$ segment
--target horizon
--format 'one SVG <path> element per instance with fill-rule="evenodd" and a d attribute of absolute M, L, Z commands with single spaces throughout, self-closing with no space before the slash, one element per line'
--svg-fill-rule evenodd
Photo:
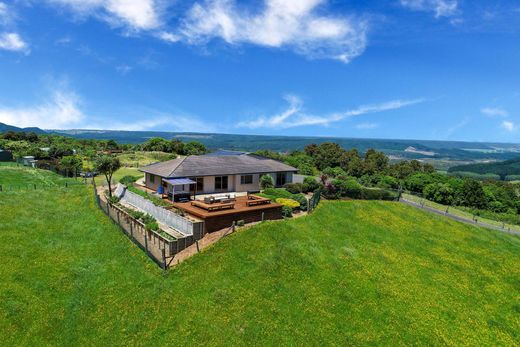
<path fill-rule="evenodd" d="M 520 132 L 520 51 L 517 44 L 520 34 L 520 7 L 515 1 L 505 0 L 490 4 L 484 1 L 468 2 L 457 0 L 394 0 L 383 4 L 373 0 L 348 4 L 326 0 L 247 1 L 199 0 L 182 3 L 168 0 L 136 0 L 131 3 L 119 0 L 110 2 L 59 0 L 12 2 L 0 0 L 0 73 L 5 77 L 0 80 L 0 122 L 20 127 L 90 130 L 182 132 L 245 135 L 320 137 L 364 139 L 478 142 L 517 144 Z"/>

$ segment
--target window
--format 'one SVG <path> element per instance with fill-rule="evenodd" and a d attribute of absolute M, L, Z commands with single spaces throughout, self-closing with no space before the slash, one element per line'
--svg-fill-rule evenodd
<path fill-rule="evenodd" d="M 242 175 L 241 178 L 241 183 L 242 185 L 251 184 L 253 183 L 253 175 Z"/>
<path fill-rule="evenodd" d="M 215 190 L 227 190 L 228 188 L 228 176 L 216 176 L 215 179 Z"/>
<path fill-rule="evenodd" d="M 200 177 L 196 178 L 196 189 L 198 192 L 202 192 L 204 189 L 204 179 L 203 177 Z"/>
<path fill-rule="evenodd" d="M 155 175 L 151 174 L 150 173 L 149 178 L 150 183 L 155 183 Z"/>
<path fill-rule="evenodd" d="M 276 186 L 282 186 L 286 184 L 286 173 L 277 173 L 276 176 Z"/>

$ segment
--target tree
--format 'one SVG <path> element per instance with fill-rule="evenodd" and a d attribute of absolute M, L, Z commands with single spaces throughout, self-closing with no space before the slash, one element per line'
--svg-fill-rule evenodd
<path fill-rule="evenodd" d="M 318 169 L 322 170 L 328 167 L 336 167 L 340 166 L 341 158 L 344 152 L 344 150 L 336 143 L 330 143 L 326 142 L 319 145 L 316 152 L 315 157 L 315 162 Z"/>
<path fill-rule="evenodd" d="M 184 145 L 184 154 L 187 155 L 201 155 L 207 153 L 207 149 L 206 149 L 205 145 L 200 142 L 196 141 L 190 141 Z"/>
<path fill-rule="evenodd" d="M 271 175 L 262 175 L 260 178 L 260 187 L 263 189 L 273 188 L 274 187 L 274 183 L 273 179 Z"/>
<path fill-rule="evenodd" d="M 462 204 L 465 206 L 471 207 L 479 209 L 484 209 L 487 204 L 487 200 L 482 185 L 479 181 L 472 179 L 465 179 L 461 189 L 462 197 Z"/>
<path fill-rule="evenodd" d="M 162 138 L 158 137 L 154 137 L 145 142 L 142 147 L 144 151 L 153 151 L 170 152 L 171 150 L 170 146 L 170 142 Z"/>
<path fill-rule="evenodd" d="M 66 170 L 67 175 L 67 177 L 69 172 L 72 172 L 74 177 L 76 177 L 79 170 L 81 170 L 82 166 L 83 165 L 82 160 L 79 156 L 74 155 L 72 156 L 64 156 L 60 161 L 60 166 Z"/>
<path fill-rule="evenodd" d="M 423 193 L 425 198 L 427 199 L 441 204 L 448 205 L 452 204 L 453 200 L 453 190 L 448 183 L 433 183 L 428 185 L 424 189 Z"/>
<path fill-rule="evenodd" d="M 170 142 L 170 148 L 172 152 L 177 154 L 181 154 L 181 155 L 185 153 L 185 146 L 183 142 L 178 139 L 172 139 Z"/>
<path fill-rule="evenodd" d="M 107 181 L 109 189 L 109 196 L 112 197 L 112 191 L 111 182 L 113 174 L 121 167 L 120 159 L 114 156 L 105 155 L 97 158 L 95 162 L 95 170 L 103 174 Z"/>
<path fill-rule="evenodd" d="M 313 144 L 306 145 L 304 149 L 304 151 L 307 155 L 311 157 L 315 157 L 316 154 L 318 150 L 318 146 L 316 144 L 312 143 Z"/>
<path fill-rule="evenodd" d="M 383 173 L 387 170 L 389 161 L 388 157 L 384 153 L 377 151 L 373 149 L 369 149 L 365 155 L 365 161 L 364 163 L 365 173 L 371 175 L 378 173 Z"/>

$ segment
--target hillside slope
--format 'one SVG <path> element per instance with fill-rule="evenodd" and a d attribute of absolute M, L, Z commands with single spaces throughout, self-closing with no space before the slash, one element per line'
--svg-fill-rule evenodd
<path fill-rule="evenodd" d="M 519 287 L 520 238 L 471 227 L 394 203 L 372 202 L 323 202 L 313 215 L 289 221 L 264 223 L 230 236 L 165 275 L 97 209 L 89 187 L 79 186 L 72 189 L 59 188 L 27 193 L 0 192 L 0 263 L 0 339 L 4 345 L 16 343 L 73 345 L 98 344 L 121 345 L 135 344 L 218 345 L 254 344 L 311 345 L 334 344 L 427 344 L 514 345 L 520 343 Z"/>
<path fill-rule="evenodd" d="M 520 157 L 515 159 L 507 160 L 508 161 L 499 162 L 476 164 L 471 164 L 451 167 L 448 171 L 451 172 L 469 172 L 479 174 L 492 174 L 499 175 L 502 180 L 506 179 L 507 176 L 516 175 L 520 175 Z"/>

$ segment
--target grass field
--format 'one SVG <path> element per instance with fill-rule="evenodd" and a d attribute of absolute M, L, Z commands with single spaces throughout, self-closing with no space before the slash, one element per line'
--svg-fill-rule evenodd
<path fill-rule="evenodd" d="M 166 345 L 259 345 L 365 345 L 369 344 L 474 345 L 518 345 L 520 341 L 520 238 L 459 223 L 397 203 L 381 202 L 323 202 L 311 216 L 281 222 L 267 222 L 228 237 L 165 274 L 120 232 L 96 207 L 89 186 L 79 186 L 72 189 L 54 188 L 32 193 L 4 192 L 0 194 L 0 263 L 0 340 L 2 344 L 45 345 Z M 0 180 L 5 171 L 0 167 Z"/>
<path fill-rule="evenodd" d="M 65 178 L 55 174 L 47 170 L 36 169 L 22 166 L 16 163 L 6 162 L 0 164 L 0 183 L 4 188 L 4 190 L 15 189 L 15 190 L 24 189 L 34 189 L 34 184 L 39 188 L 53 186 L 64 186 L 66 182 L 72 184 L 77 184 L 82 182 L 79 178 L 76 180 L 72 178 Z"/>
<path fill-rule="evenodd" d="M 402 197 L 405 199 L 419 204 L 423 204 L 428 207 L 444 212 L 447 210 L 448 206 L 437 203 L 414 195 L 402 193 Z M 480 222 L 502 228 L 503 226 L 507 229 L 520 232 L 520 226 L 512 224 L 504 223 L 500 221 L 485 218 L 478 216 L 477 219 Z M 450 206 L 448 210 L 449 213 L 456 216 L 471 220 L 475 217 L 472 213 Z"/>

